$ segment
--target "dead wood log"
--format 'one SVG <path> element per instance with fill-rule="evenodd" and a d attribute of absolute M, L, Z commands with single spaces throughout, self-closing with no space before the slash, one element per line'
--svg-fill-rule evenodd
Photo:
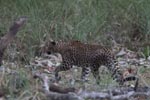
<path fill-rule="evenodd" d="M 150 46 L 150 42 L 146 42 L 140 43 L 142 42 L 135 42 L 137 43 L 133 43 L 131 44 L 137 47 L 143 47 Z"/>
<path fill-rule="evenodd" d="M 83 100 L 87 99 L 94 100 L 92 99 L 97 100 L 131 100 L 131 97 L 135 98 L 138 97 L 142 97 L 146 98 L 145 100 L 149 98 L 150 98 L 150 89 L 145 87 L 139 87 L 138 90 L 140 91 L 133 91 L 135 90 L 131 88 L 127 88 L 127 87 L 125 88 L 120 90 L 120 88 L 116 88 L 115 90 L 111 89 L 113 90 L 101 91 L 103 92 L 89 91 L 83 91 L 80 93 L 68 93 L 64 94 L 56 92 L 54 92 L 50 91 L 46 93 L 46 95 L 48 99 L 49 100 Z"/>
<path fill-rule="evenodd" d="M 0 43 L 0 66 L 2 64 L 2 60 L 4 52 L 7 47 L 9 43 L 11 43 L 14 38 L 15 37 L 17 32 L 18 32 L 20 27 L 24 24 L 27 18 L 26 17 L 22 17 L 20 18 L 14 22 L 12 26 L 10 27 L 8 32 L 2 37 L 1 36 Z"/>
<path fill-rule="evenodd" d="M 49 80 L 47 76 L 43 74 L 39 73 L 34 73 L 34 78 L 40 78 L 43 82 L 44 83 L 43 86 L 44 89 L 41 91 L 44 92 L 47 98 L 47 100 L 85 100 L 83 99 L 82 99 L 73 92 L 75 92 L 75 88 L 66 88 L 58 86 L 54 84 L 53 83 L 49 84 Z"/>
<path fill-rule="evenodd" d="M 131 97 L 135 98 L 138 97 L 142 96 L 143 98 L 143 96 L 148 99 L 149 97 L 150 99 L 150 88 L 148 87 L 136 87 L 136 92 L 134 87 L 119 87 L 106 90 L 100 91 L 102 92 L 92 91 L 85 91 L 87 90 L 81 91 L 82 90 L 74 92 L 61 93 L 59 89 L 63 87 L 58 87 L 55 85 L 56 88 L 55 89 L 55 91 L 51 91 L 50 88 L 50 87 L 54 86 L 53 85 L 49 85 L 48 81 L 48 77 L 42 74 L 36 74 L 36 78 L 37 77 L 41 79 L 42 79 L 42 80 L 44 84 L 43 83 L 44 90 L 43 90 L 46 95 L 48 99 L 49 100 L 83 100 L 87 99 L 102 100 L 131 100 Z M 80 90 L 78 89 L 77 89 L 75 90 Z M 64 87 L 63 89 L 65 89 Z M 140 98 L 139 100 L 141 100 Z"/>
<path fill-rule="evenodd" d="M 50 91 L 56 92 L 64 94 L 71 92 L 75 92 L 76 89 L 72 87 L 68 87 L 66 88 L 53 84 L 51 84 L 49 88 Z"/>
<path fill-rule="evenodd" d="M 35 73 L 34 78 L 39 78 L 43 81 L 45 89 L 46 87 L 48 92 L 49 91 L 50 91 L 58 93 L 66 94 L 70 92 L 75 93 L 77 90 L 73 87 L 66 87 L 66 88 L 58 85 L 54 83 L 50 83 L 49 85 L 48 78 L 48 77 L 43 74 Z"/>
<path fill-rule="evenodd" d="M 86 100 L 77 95 L 73 93 L 61 94 L 62 93 L 50 92 L 46 94 L 47 100 Z"/>

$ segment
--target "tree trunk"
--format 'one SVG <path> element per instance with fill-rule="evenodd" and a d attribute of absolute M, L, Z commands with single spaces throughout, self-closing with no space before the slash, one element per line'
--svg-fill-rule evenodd
<path fill-rule="evenodd" d="M 1 36 L 0 43 L 0 66 L 2 64 L 2 60 L 4 53 L 5 50 L 9 44 L 10 43 L 11 43 L 14 38 L 16 35 L 16 34 L 21 26 L 24 24 L 27 18 L 23 17 L 20 18 L 14 22 L 14 23 L 10 28 L 8 32 L 2 37 Z"/>

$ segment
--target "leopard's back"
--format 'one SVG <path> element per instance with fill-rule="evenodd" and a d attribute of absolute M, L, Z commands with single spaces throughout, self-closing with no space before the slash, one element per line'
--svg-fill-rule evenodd
<path fill-rule="evenodd" d="M 71 60 L 73 64 L 74 62 L 75 66 L 76 64 L 81 67 L 84 67 L 85 65 L 94 66 L 107 65 L 105 64 L 111 62 L 111 60 L 114 60 L 114 55 L 111 50 L 103 46 L 99 45 L 96 45 L 86 44 L 76 41 L 78 42 L 74 41 L 76 42 L 70 42 L 72 43 L 68 45 L 70 46 L 66 46 L 66 51 L 63 51 L 69 54 L 62 53 L 64 54 L 62 54 L 63 58 L 68 58 L 63 60 Z M 99 64 L 97 65 L 94 64 Z"/>

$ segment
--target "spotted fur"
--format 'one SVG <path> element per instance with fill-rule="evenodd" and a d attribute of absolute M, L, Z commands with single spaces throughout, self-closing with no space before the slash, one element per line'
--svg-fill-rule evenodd
<path fill-rule="evenodd" d="M 55 69 L 55 75 L 57 79 L 59 75 L 57 74 L 61 71 L 65 71 L 70 69 L 71 67 L 72 69 L 72 65 L 75 65 L 79 67 L 82 67 L 82 73 L 81 78 L 84 80 L 86 80 L 87 77 L 90 71 L 91 71 L 93 75 L 97 81 L 98 82 L 100 81 L 99 68 L 102 65 L 106 66 L 110 72 L 113 78 L 120 84 L 122 84 L 123 79 L 122 78 L 122 74 L 120 70 L 115 66 L 115 57 L 111 50 L 103 46 L 94 44 L 88 44 L 82 43 L 79 41 L 73 41 L 69 42 L 47 42 L 42 51 L 44 52 L 53 53 L 60 53 L 62 56 L 63 61 L 62 64 Z"/>

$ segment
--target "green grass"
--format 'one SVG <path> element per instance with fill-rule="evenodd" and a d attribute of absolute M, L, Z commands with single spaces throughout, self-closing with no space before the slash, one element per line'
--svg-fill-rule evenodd
<path fill-rule="evenodd" d="M 19 52 L 13 59 L 7 51 L 5 55 L 5 60 L 10 61 L 17 61 L 17 64 L 19 64 L 19 67 L 24 65 L 19 61 L 21 60 L 25 61 L 25 65 L 35 56 L 35 52 L 37 48 L 41 43 L 41 42 L 51 38 L 55 40 L 70 40 L 74 39 L 89 43 L 96 42 L 102 44 L 111 45 L 111 36 L 119 43 L 123 44 L 132 49 L 134 48 L 134 45 L 130 45 L 135 42 L 141 43 L 149 41 L 150 37 L 150 0 L 0 0 L 0 36 L 3 36 L 9 28 L 13 21 L 21 16 L 27 16 L 28 20 L 22 29 L 18 32 L 17 37 L 12 45 L 8 49 L 12 48 Z M 31 99 L 35 97 L 37 100 L 41 100 L 41 96 L 43 99 L 43 95 L 36 91 L 38 82 L 36 81 L 29 82 L 32 80 L 31 71 L 28 75 L 28 71 L 25 67 L 20 67 L 24 69 L 16 68 L 20 76 L 21 80 L 19 84 L 23 84 L 23 87 L 18 88 L 23 92 L 16 95 L 12 90 L 8 88 L 10 82 L 12 77 L 6 74 L 0 84 L 5 86 L 8 93 L 11 94 L 10 98 L 17 98 L 14 96 L 19 96 L 18 99 L 22 100 L 28 97 Z M 148 46 L 142 48 L 144 53 L 146 57 L 150 55 L 150 49 Z M 112 81 L 108 76 L 106 81 L 105 78 L 102 82 L 102 84 L 106 84 Z"/>
<path fill-rule="evenodd" d="M 53 38 L 51 39 L 57 40 L 61 39 L 66 40 L 77 39 L 86 42 L 97 42 L 105 44 L 111 44 L 110 37 L 111 35 L 117 42 L 122 43 L 127 43 L 127 45 L 130 45 L 130 42 L 136 38 L 146 41 L 148 40 L 147 36 L 150 32 L 150 9 L 149 11 L 150 1 L 148 0 L 137 0 L 139 1 L 133 0 L 42 0 L 44 1 L 38 0 L 0 0 L 0 34 L 4 34 L 8 29 L 9 25 L 11 24 L 13 20 L 21 16 L 28 16 L 28 21 L 27 23 L 18 34 L 17 36 L 19 40 L 17 40 L 25 46 L 26 50 L 31 57 L 34 53 L 35 47 L 41 43 L 45 39 L 44 36 L 47 35 L 46 39 Z"/>

